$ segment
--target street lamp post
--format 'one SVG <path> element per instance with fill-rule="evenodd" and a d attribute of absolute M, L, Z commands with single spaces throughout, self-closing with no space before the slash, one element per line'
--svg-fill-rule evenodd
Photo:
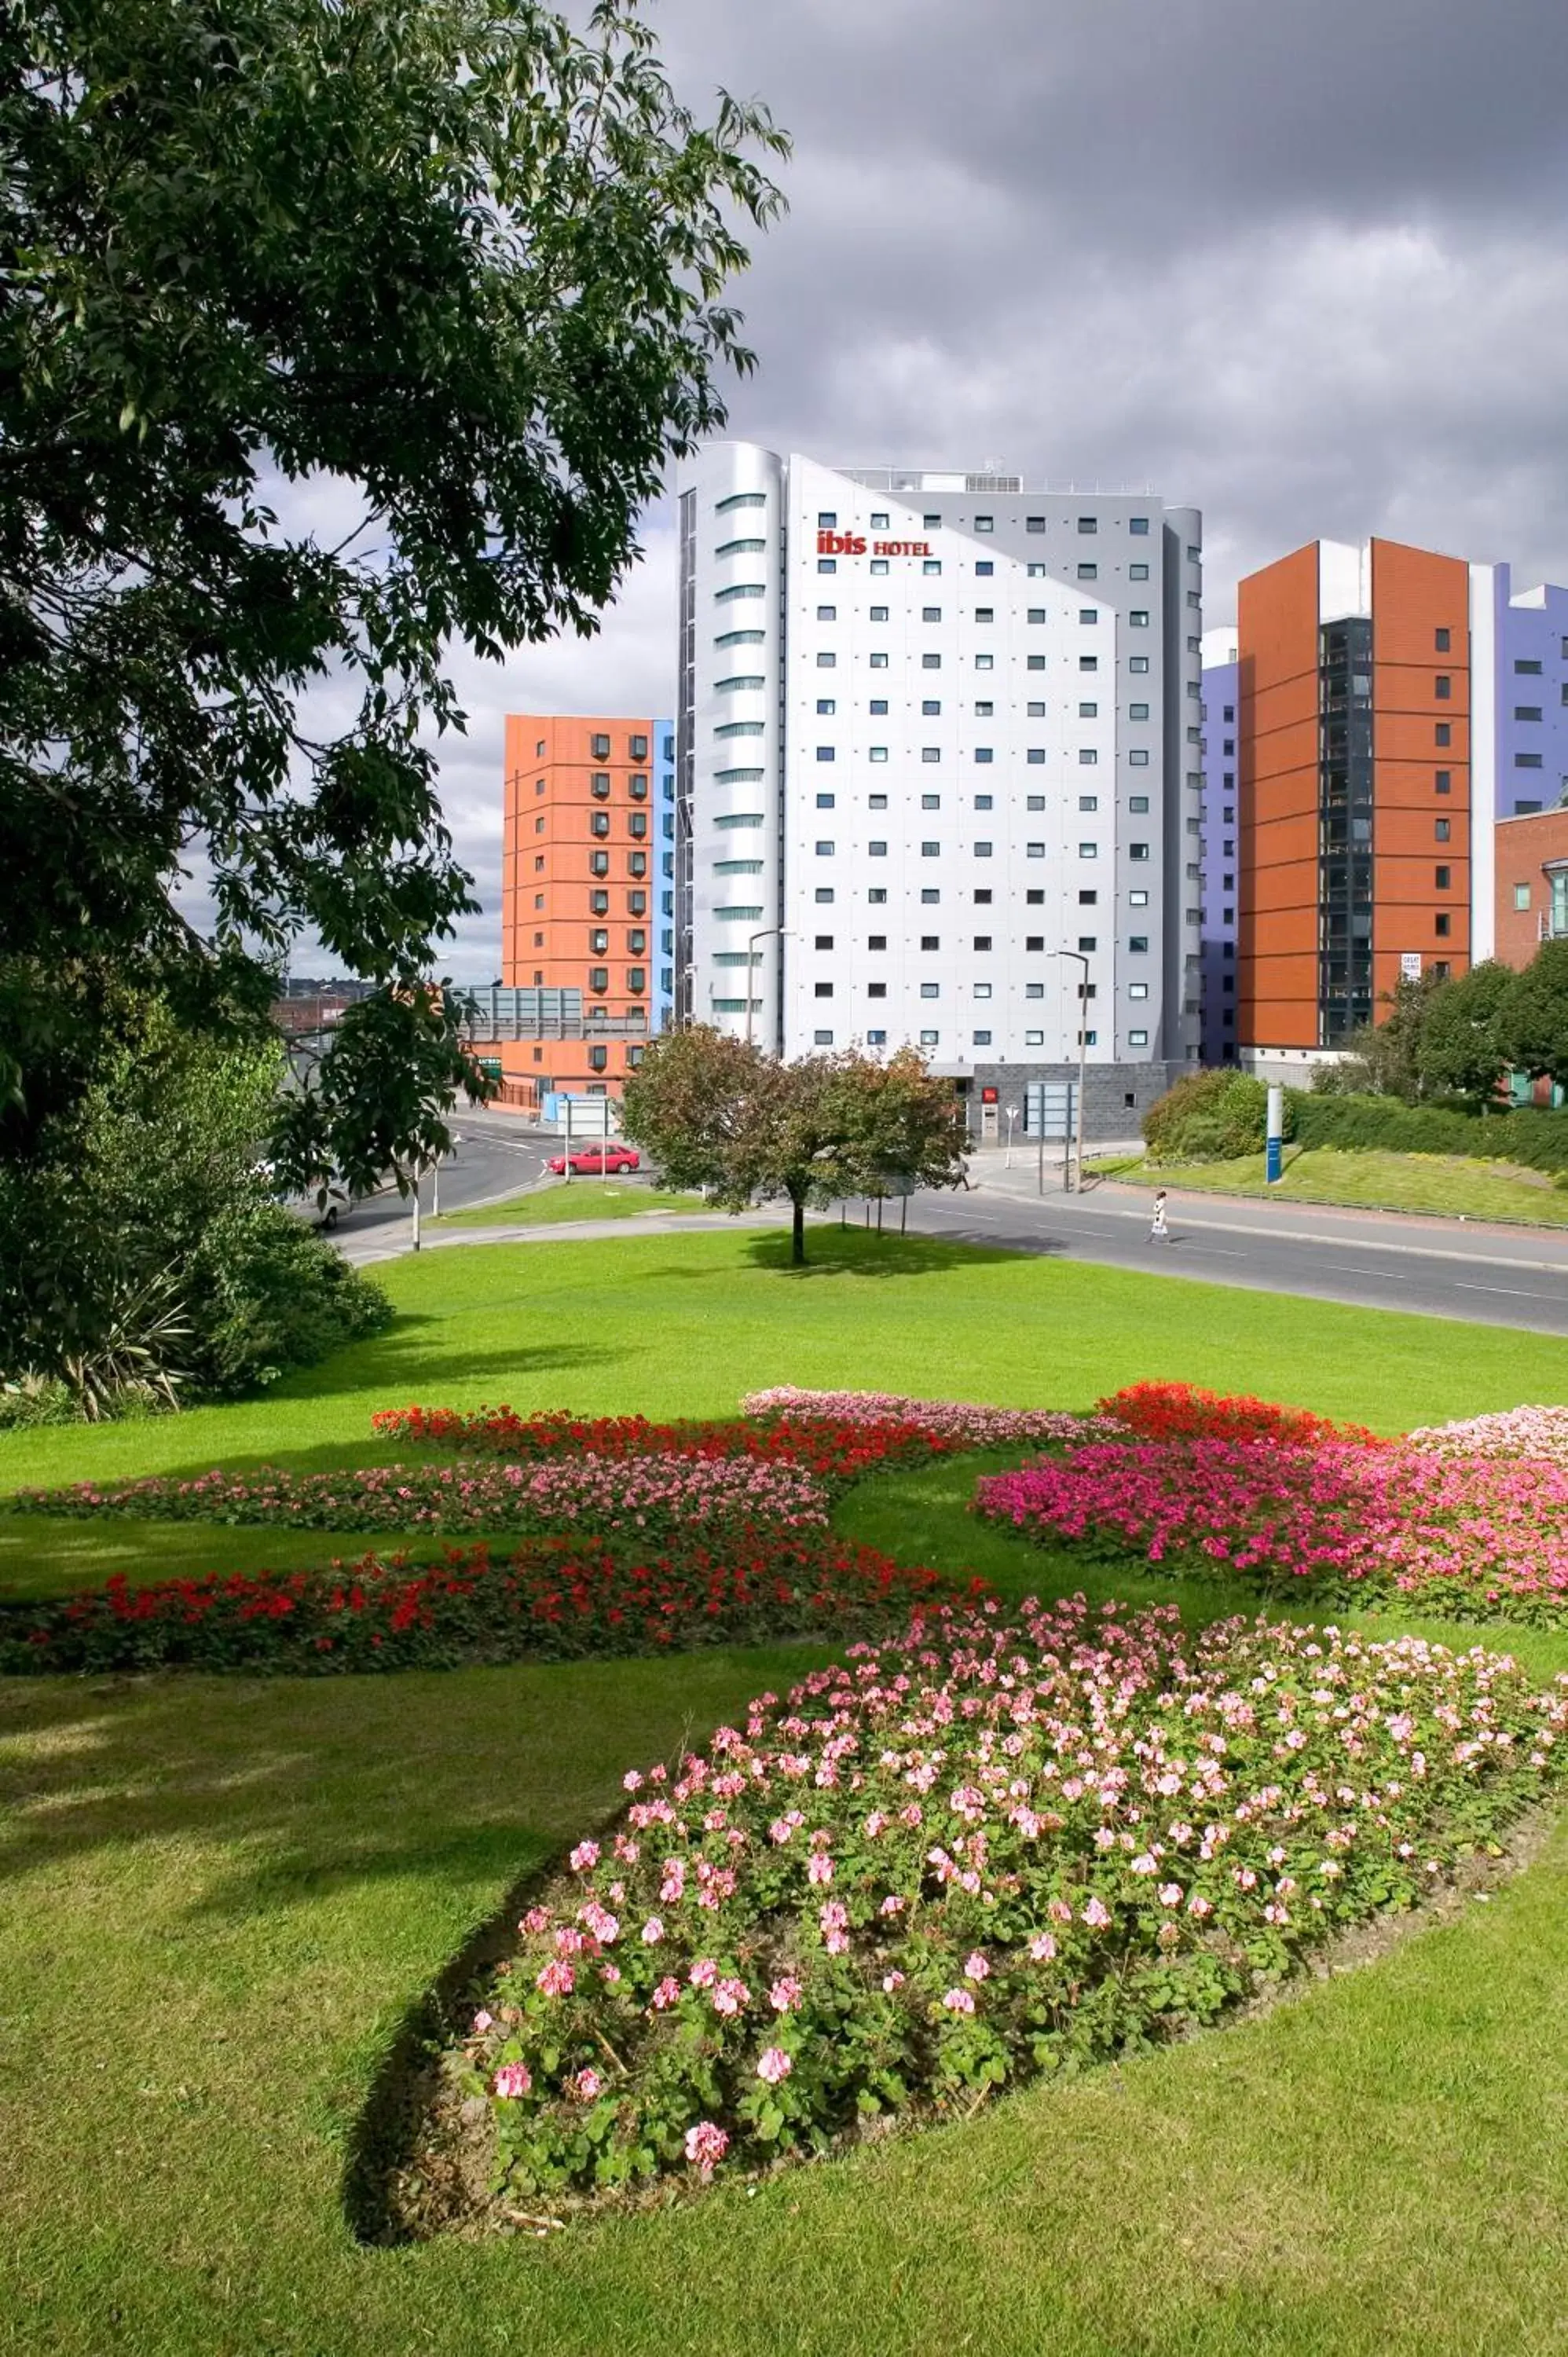
<path fill-rule="evenodd" d="M 1014 1127 L 1018 1116 L 1019 1108 L 1015 1105 L 1008 1105 L 1004 1110 L 1007 1125 L 1006 1146 L 1004 1160 L 1004 1168 L 1010 1168 Z"/>
<path fill-rule="evenodd" d="M 782 939 L 790 929 L 777 925 L 761 929 L 748 937 L 746 986 L 746 1041 L 749 1048 L 753 1042 L 753 969 L 757 943 L 765 939 L 776 936 Z"/>
<path fill-rule="evenodd" d="M 1083 1168 L 1084 1086 L 1086 1066 L 1089 958 L 1085 952 L 1062 949 L 1050 952 L 1054 957 L 1078 962 L 1082 969 L 1082 981 L 1079 996 L 1079 1077 L 1076 1109 L 1076 1191 L 1082 1192 Z"/>

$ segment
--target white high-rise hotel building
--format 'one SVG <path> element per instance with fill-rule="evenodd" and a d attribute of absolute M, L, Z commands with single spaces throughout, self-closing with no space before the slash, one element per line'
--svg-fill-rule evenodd
<path fill-rule="evenodd" d="M 1067 1076 L 1079 1060 L 1078 994 L 1087 960 L 1090 1120 L 1103 1131 L 1149 1102 L 1198 1049 L 1201 909 L 1201 530 L 1199 515 L 1145 496 L 1034 493 L 1007 475 L 836 469 L 729 441 L 708 447 L 682 481 L 678 763 L 678 1010 L 796 1056 L 822 1047 L 921 1045 L 938 1071 L 1011 1094 L 1026 1081 Z"/>

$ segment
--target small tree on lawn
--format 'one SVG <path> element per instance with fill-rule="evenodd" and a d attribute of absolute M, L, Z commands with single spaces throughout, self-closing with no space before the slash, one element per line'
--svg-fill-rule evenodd
<path fill-rule="evenodd" d="M 1541 943 L 1530 965 L 1515 976 L 1498 1015 L 1498 1037 L 1502 1060 L 1536 1077 L 1547 1078 L 1568 1090 L 1568 936 Z"/>
<path fill-rule="evenodd" d="M 623 1116 L 626 1133 L 659 1163 L 669 1183 L 703 1187 L 727 1210 L 739 1211 L 757 1200 L 788 1199 L 792 1210 L 792 1264 L 805 1264 L 804 1211 L 859 1192 L 885 1192 L 895 1178 L 928 1185 L 957 1185 L 962 1175 L 961 1143 L 950 1100 L 914 1050 L 901 1050 L 885 1065 L 854 1051 L 783 1063 L 753 1046 L 699 1025 L 670 1035 L 650 1046 L 643 1066 L 627 1082 Z"/>

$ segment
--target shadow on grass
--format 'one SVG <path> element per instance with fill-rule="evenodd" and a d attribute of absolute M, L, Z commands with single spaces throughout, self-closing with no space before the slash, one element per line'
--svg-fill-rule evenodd
<path fill-rule="evenodd" d="M 783 1274 L 799 1279 L 836 1275 L 878 1278 L 921 1276 L 1016 1261 L 1024 1250 L 961 1241 L 949 1242 L 917 1232 L 900 1236 L 895 1227 L 880 1234 L 850 1224 L 842 1228 L 825 1223 L 807 1226 L 805 1266 L 792 1265 L 789 1227 L 748 1234 L 746 1255 L 756 1269 Z M 1051 1242 L 1039 1249 L 1058 1252 L 1063 1247 Z"/>

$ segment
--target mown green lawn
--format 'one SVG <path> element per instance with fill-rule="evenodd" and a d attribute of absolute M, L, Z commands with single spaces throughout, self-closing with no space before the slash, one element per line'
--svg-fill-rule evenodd
<path fill-rule="evenodd" d="M 1100 1165 L 1104 1175 L 1180 1191 L 1212 1191 L 1326 1204 L 1444 1213 L 1497 1222 L 1568 1227 L 1568 1194 L 1552 1188 L 1546 1175 L 1458 1157 L 1397 1154 L 1380 1149 L 1354 1150 L 1294 1146 L 1285 1148 L 1283 1177 L 1274 1188 L 1267 1185 L 1262 1155 L 1219 1163 L 1158 1167 L 1123 1159 Z"/>
<path fill-rule="evenodd" d="M 907 2140 L 695 2203 L 551 2239 L 376 2251 L 355 2244 L 340 2198 L 355 2119 L 400 2021 L 467 1935 L 572 1835 L 615 1808 L 622 1770 L 667 1751 L 821 1653 L 779 1651 L 350 1680 L 16 1680 L 0 1697 L 0 2349 L 86 2357 L 489 2357 L 489 2352 L 1558 2352 L 1568 2292 L 1568 1835 L 1490 1900 L 1262 2018 L 1066 2086 L 1002 2101 L 963 2128 Z M 238 1461 L 364 1458 L 369 1407 L 413 1398 L 700 1412 L 761 1381 L 884 1384 L 929 1394 L 1074 1404 L 1135 1374 L 1176 1374 L 1288 1398 L 1385 1426 L 1568 1394 L 1568 1344 L 913 1242 L 812 1239 L 822 1265 L 795 1280 L 751 1237 L 726 1234 L 439 1254 L 387 1272 L 407 1322 L 271 1399 L 171 1423 L 0 1440 L 0 1479 L 15 1481 Z M 914 1557 L 976 1565 L 1012 1594 L 1034 1585 L 1161 1594 L 1152 1581 L 1094 1577 L 967 1518 L 972 1464 L 864 1486 L 843 1510 L 847 1527 Z M 1568 1641 L 1516 1631 L 1504 1639 L 1542 1674 L 1568 1665 Z M 228 1554 L 285 1534 L 217 1530 L 211 1544 Z M 1229 1609 L 1233 1593 L 1187 1589 L 1190 1616 Z M 159 1532 L 100 1525 L 96 1538 L 166 1544 Z"/>
<path fill-rule="evenodd" d="M 426 1223 L 433 1230 L 478 1226 L 508 1225 L 536 1227 L 575 1222 L 640 1217 L 662 1212 L 698 1211 L 707 1208 L 701 1195 L 674 1192 L 627 1180 L 578 1178 L 554 1180 L 542 1188 L 524 1191 L 499 1202 L 446 1213 Z"/>

